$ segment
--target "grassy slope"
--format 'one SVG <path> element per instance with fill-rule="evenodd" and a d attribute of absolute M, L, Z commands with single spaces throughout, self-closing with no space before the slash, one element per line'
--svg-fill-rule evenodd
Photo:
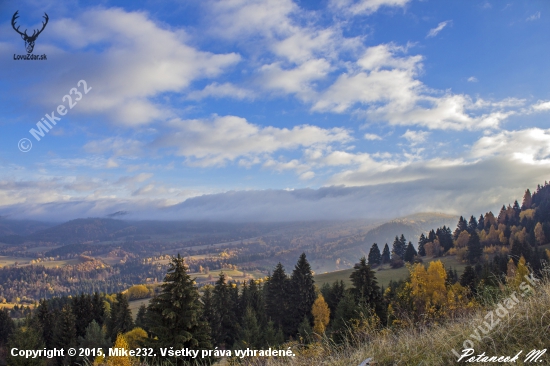
<path fill-rule="evenodd" d="M 396 280 L 405 279 L 409 273 L 408 269 L 404 267 L 397 269 L 392 269 L 386 265 L 375 269 L 376 275 L 379 285 L 386 287 L 389 284 L 390 280 Z M 343 280 L 347 286 L 351 284 L 349 276 L 353 271 L 353 269 L 348 269 L 315 275 L 316 285 L 321 286 L 325 283 L 333 284 L 333 282 Z M 449 257 L 433 258 L 424 261 L 426 264 L 434 260 L 441 260 L 446 268 L 452 268 L 457 271 L 460 276 L 466 266 L 466 264 L 461 263 L 453 256 L 447 256 Z"/>
<path fill-rule="evenodd" d="M 266 365 L 270 366 L 285 365 L 301 366 L 312 365 L 323 365 L 344 366 L 357 365 L 369 357 L 374 358 L 377 366 L 396 365 L 455 365 L 457 360 L 452 350 L 462 353 L 463 345 L 466 340 L 473 340 L 475 352 L 472 357 L 484 353 L 488 356 L 513 356 L 523 351 L 515 364 L 526 365 L 535 363 L 524 363 L 525 356 L 534 349 L 541 350 L 548 348 L 550 333 L 550 315 L 547 307 L 550 302 L 550 282 L 547 277 L 543 282 L 534 287 L 534 293 L 523 297 L 518 296 L 519 301 L 507 314 L 500 318 L 493 312 L 494 321 L 500 320 L 485 336 L 479 327 L 488 328 L 485 324 L 487 314 L 497 307 L 481 309 L 458 318 L 445 320 L 428 328 L 414 325 L 410 327 L 383 332 L 373 331 L 355 335 L 359 340 L 356 345 L 337 347 L 330 342 L 321 342 L 300 353 L 293 359 L 272 359 L 266 363 L 251 363 L 255 365 Z M 550 365 L 550 355 L 544 354 L 535 364 Z M 480 342 L 474 339 L 475 330 L 482 337 Z M 479 362 L 478 365 L 494 365 L 497 363 L 487 363 Z M 518 294 L 523 292 L 518 289 Z"/>

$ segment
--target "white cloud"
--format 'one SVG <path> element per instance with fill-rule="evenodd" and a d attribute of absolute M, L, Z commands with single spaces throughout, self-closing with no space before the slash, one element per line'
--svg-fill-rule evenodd
<path fill-rule="evenodd" d="M 449 20 L 441 22 L 437 25 L 437 27 L 430 29 L 430 30 L 427 35 L 426 38 L 430 38 L 434 37 L 442 31 L 447 25 L 452 24 L 452 20 Z"/>
<path fill-rule="evenodd" d="M 415 131 L 407 129 L 407 131 L 400 137 L 407 139 L 411 145 L 412 146 L 425 142 L 427 137 L 431 134 L 430 133 L 426 131 Z"/>
<path fill-rule="evenodd" d="M 228 68 L 240 61 L 240 56 L 234 53 L 222 54 L 201 51 L 186 44 L 187 36 L 183 30 L 171 30 L 158 26 L 143 12 L 125 12 L 121 8 L 87 10 L 74 19 L 66 18 L 52 22 L 49 35 L 55 39 L 69 45 L 73 50 L 65 52 L 58 51 L 57 59 L 65 60 L 66 80 L 78 80 L 83 78 L 82 67 L 86 65 L 86 82 L 93 88 L 78 105 L 78 112 L 108 113 L 116 122 L 130 125 L 137 125 L 168 117 L 172 114 L 169 109 L 154 102 L 152 98 L 167 92 L 182 92 L 196 80 L 218 76 Z M 49 88 L 48 97 L 57 100 L 58 96 L 66 93 L 67 84 L 61 83 L 56 78 L 56 83 L 49 83 L 57 86 L 54 92 Z M 100 48 L 102 51 L 89 51 Z"/>
<path fill-rule="evenodd" d="M 536 111 L 537 112 L 541 112 L 550 110 L 550 101 L 538 101 L 537 103 L 531 106 L 532 110 Z"/>
<path fill-rule="evenodd" d="M 331 0 L 331 5 L 335 8 L 346 13 L 354 15 L 366 14 L 367 15 L 371 14 L 377 11 L 382 7 L 403 7 L 411 0 Z"/>
<path fill-rule="evenodd" d="M 535 13 L 527 18 L 526 17 L 526 21 L 534 21 L 540 19 L 541 15 L 541 12 L 539 11 Z"/>
<path fill-rule="evenodd" d="M 87 153 L 96 154 L 102 154 L 109 153 L 116 157 L 124 156 L 127 157 L 139 156 L 143 154 L 144 143 L 141 141 L 133 139 L 126 139 L 119 137 L 112 137 L 99 140 L 93 140 L 85 144 L 83 148 Z"/>
<path fill-rule="evenodd" d="M 216 98 L 229 98 L 241 100 L 245 99 L 249 100 L 253 100 L 255 95 L 253 91 L 241 88 L 234 85 L 230 83 L 226 83 L 220 84 L 215 82 L 208 85 L 203 89 L 199 91 L 195 91 L 191 92 L 186 97 L 191 100 L 201 100 L 205 98 L 211 97 Z"/>
<path fill-rule="evenodd" d="M 478 82 L 478 79 L 474 76 L 472 76 L 468 78 L 467 81 L 470 82 L 474 83 Z"/>
<path fill-rule="evenodd" d="M 365 139 L 368 140 L 372 141 L 375 140 L 383 140 L 381 139 L 383 138 L 378 135 L 370 133 L 366 133 L 364 136 Z"/>
<path fill-rule="evenodd" d="M 160 147 L 176 147 L 178 155 L 186 156 L 189 164 L 203 166 L 222 165 L 240 158 L 248 160 L 283 149 L 292 149 L 337 143 L 344 143 L 352 140 L 347 130 L 340 128 L 325 129 L 308 125 L 296 126 L 291 129 L 271 127 L 263 127 L 250 123 L 246 119 L 234 116 L 215 117 L 209 120 L 174 120 L 169 124 L 173 130 L 158 139 L 153 145 Z"/>

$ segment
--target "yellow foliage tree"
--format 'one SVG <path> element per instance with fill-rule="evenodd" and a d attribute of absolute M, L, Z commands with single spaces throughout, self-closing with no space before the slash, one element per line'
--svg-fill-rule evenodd
<path fill-rule="evenodd" d="M 546 241 L 543 228 L 540 222 L 538 222 L 535 227 L 534 230 L 535 238 L 538 244 L 540 245 L 544 245 Z"/>
<path fill-rule="evenodd" d="M 511 284 L 514 280 L 517 272 L 517 268 L 512 258 L 510 258 L 507 265 L 507 283 Z"/>
<path fill-rule="evenodd" d="M 150 296 L 150 292 L 148 288 L 144 285 L 135 285 L 131 287 L 130 287 L 127 292 L 130 300 L 141 299 Z"/>
<path fill-rule="evenodd" d="M 441 261 L 432 261 L 429 265 L 428 270 L 421 264 L 414 265 L 411 270 L 411 294 L 416 311 L 421 314 L 425 314 L 431 316 L 435 316 L 438 311 L 445 304 L 447 297 L 447 290 L 445 284 L 446 276 L 446 272 Z"/>
<path fill-rule="evenodd" d="M 529 274 L 529 270 L 526 264 L 526 261 L 523 256 L 521 256 L 519 261 L 518 262 L 516 271 L 515 276 L 513 279 L 512 284 L 514 288 L 518 288 L 521 283 L 525 281 L 525 276 Z"/>
<path fill-rule="evenodd" d="M 108 366 L 131 366 L 131 360 L 129 356 L 112 356 L 108 358 L 107 363 Z M 129 346 L 127 342 L 122 334 L 118 334 L 114 346 L 114 348 L 119 348 L 129 350 Z"/>
<path fill-rule="evenodd" d="M 144 343 L 144 342 L 147 338 L 147 332 L 141 328 L 140 327 L 136 327 L 123 335 L 124 339 L 127 341 L 129 349 L 135 349 L 143 347 Z"/>
<path fill-rule="evenodd" d="M 326 327 L 329 323 L 330 319 L 330 310 L 322 295 L 319 294 L 312 307 L 312 314 L 314 318 L 314 326 L 313 328 L 314 332 L 320 335 L 324 334 Z"/>

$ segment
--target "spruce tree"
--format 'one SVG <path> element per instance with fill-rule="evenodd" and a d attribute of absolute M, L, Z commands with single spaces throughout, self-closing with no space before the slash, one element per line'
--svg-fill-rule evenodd
<path fill-rule="evenodd" d="M 118 334 L 122 334 L 127 332 L 133 329 L 134 325 L 132 315 L 130 310 L 128 301 L 125 295 L 121 293 L 116 293 L 116 299 L 112 306 L 111 310 L 111 314 L 110 318 L 108 322 L 108 333 L 111 339 L 112 340 L 117 338 Z"/>
<path fill-rule="evenodd" d="M 418 255 L 421 256 L 426 256 L 425 248 L 424 246 L 427 242 L 427 240 L 423 233 L 422 233 L 419 239 L 418 246 Z"/>
<path fill-rule="evenodd" d="M 357 304 L 373 309 L 381 320 L 382 321 L 386 321 L 385 312 L 385 308 L 375 274 L 367 263 L 365 257 L 362 257 L 359 263 L 355 264 L 354 269 L 350 277 L 353 286 L 350 290 L 354 297 Z"/>
<path fill-rule="evenodd" d="M 472 214 L 471 216 L 468 223 L 468 229 L 467 229 L 470 234 L 474 231 L 476 231 L 478 226 L 478 223 L 476 219 Z"/>
<path fill-rule="evenodd" d="M 241 323 L 241 326 L 238 332 L 237 343 L 237 347 L 242 349 L 251 348 L 256 349 L 262 347 L 261 336 L 261 331 L 260 326 L 258 323 L 256 314 L 252 307 L 247 307 L 244 313 L 244 316 Z"/>
<path fill-rule="evenodd" d="M 4 309 L 0 309 L 0 348 L 6 344 L 10 336 L 13 332 L 15 328 L 15 324 L 9 314 L 7 308 L 2 308 Z"/>
<path fill-rule="evenodd" d="M 84 337 L 79 337 L 79 346 L 83 348 L 102 348 L 105 354 L 108 354 L 108 349 L 111 345 L 110 341 L 102 329 L 94 319 L 86 329 Z"/>
<path fill-rule="evenodd" d="M 268 280 L 265 286 L 266 312 L 269 319 L 273 321 L 275 329 L 283 329 L 285 333 L 289 334 L 291 333 L 288 322 L 287 317 L 289 310 L 289 301 L 288 297 L 289 293 L 290 281 L 285 272 L 283 265 L 279 261 L 272 275 L 268 277 Z"/>
<path fill-rule="evenodd" d="M 202 319 L 202 307 L 194 280 L 189 276 L 183 258 L 179 255 L 172 258 L 168 271 L 161 286 L 161 293 L 151 300 L 146 312 L 150 338 L 150 346 L 154 348 L 164 347 L 178 349 L 186 348 L 195 349 L 211 349 L 210 330 L 207 322 Z M 179 358 L 189 362 L 190 358 Z"/>
<path fill-rule="evenodd" d="M 392 253 L 392 259 L 396 256 L 397 256 L 401 259 L 403 259 L 405 251 L 406 245 L 401 239 L 396 236 L 393 244 Z M 404 237 L 402 234 L 402 239 L 404 239 Z"/>
<path fill-rule="evenodd" d="M 47 348 L 53 348 L 53 332 L 56 321 L 52 310 L 51 312 L 48 303 L 49 302 L 44 299 L 40 301 L 36 311 L 36 320 L 38 321 L 41 333 L 42 338 Z"/>
<path fill-rule="evenodd" d="M 358 312 L 357 313 L 358 308 L 353 295 L 351 292 L 347 292 L 337 306 L 335 315 L 334 320 L 331 326 L 332 337 L 335 341 L 339 343 L 344 341 L 351 334 L 349 333 L 353 320 L 361 318 Z"/>
<path fill-rule="evenodd" d="M 467 257 L 470 264 L 477 262 L 481 257 L 483 253 L 483 250 L 481 246 L 480 241 L 478 234 L 474 231 L 470 236 L 467 246 L 468 250 Z"/>
<path fill-rule="evenodd" d="M 471 265 L 467 265 L 463 273 L 460 278 L 460 285 L 469 289 L 471 293 L 475 295 L 476 293 L 477 276 L 475 271 L 473 267 Z"/>
<path fill-rule="evenodd" d="M 147 331 L 146 320 L 146 311 L 147 309 L 145 304 L 141 304 L 136 315 L 135 326 L 143 329 Z"/>
<path fill-rule="evenodd" d="M 53 335 L 53 344 L 54 348 L 63 348 L 76 347 L 77 343 L 76 332 L 76 320 L 71 307 L 68 304 L 63 307 L 55 324 Z M 63 365 L 71 365 L 75 358 L 65 353 L 65 357 L 57 356 L 58 364 Z"/>
<path fill-rule="evenodd" d="M 305 316 L 311 321 L 313 320 L 311 310 L 317 296 L 314 283 L 315 283 L 310 265 L 306 257 L 305 253 L 302 253 L 299 258 L 290 278 L 290 289 L 291 321 L 291 333 L 296 333 L 299 325 Z"/>
<path fill-rule="evenodd" d="M 94 318 L 94 312 L 92 300 L 91 295 L 81 294 L 74 297 L 71 305 L 75 316 L 76 324 L 76 333 L 77 337 L 84 337 L 86 330 L 86 328 Z"/>
<path fill-rule="evenodd" d="M 38 331 L 28 324 L 25 324 L 28 326 L 15 328 L 13 332 L 8 339 L 8 349 L 16 348 L 22 350 L 35 350 L 44 349 L 45 345 Z M 28 358 L 16 356 L 12 356 L 10 351 L 7 354 L 7 364 L 10 366 L 42 366 L 46 365 L 45 359 L 42 357 L 32 358 Z"/>
<path fill-rule="evenodd" d="M 212 300 L 214 312 L 214 321 L 212 324 L 211 322 L 213 339 L 216 345 L 223 346 L 230 348 L 233 344 L 235 340 L 237 323 L 238 319 L 235 310 L 236 304 L 231 288 L 231 284 L 226 283 L 226 275 L 222 272 L 221 272 L 212 292 Z"/>
<path fill-rule="evenodd" d="M 370 252 L 369 250 L 368 261 L 369 265 L 378 265 L 381 263 L 382 257 L 378 246 L 375 242 L 371 247 Z"/>
<path fill-rule="evenodd" d="M 414 261 L 414 257 L 418 255 L 418 254 L 412 243 L 413 242 L 409 242 L 404 255 L 404 261 L 407 262 L 411 263 Z"/>
<path fill-rule="evenodd" d="M 345 295 L 345 283 L 341 280 L 339 281 L 335 281 L 331 286 L 327 283 L 324 284 L 321 289 L 321 292 L 330 310 L 330 315 L 331 319 L 335 319 L 334 318 L 338 304 Z"/>
<path fill-rule="evenodd" d="M 390 262 L 391 258 L 390 254 L 390 250 L 388 244 L 386 243 L 383 250 L 381 258 L 381 262 L 382 264 L 386 264 Z"/>
<path fill-rule="evenodd" d="M 485 227 L 484 216 L 482 215 L 481 214 L 478 220 L 478 224 L 477 228 L 479 231 L 484 230 Z"/>

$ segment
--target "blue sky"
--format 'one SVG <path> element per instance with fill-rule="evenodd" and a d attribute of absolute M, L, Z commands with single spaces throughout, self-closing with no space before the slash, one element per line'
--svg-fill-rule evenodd
<path fill-rule="evenodd" d="M 550 4 L 546 1 L 499 1 L 337 0 L 315 1 L 268 0 L 146 1 L 58 2 L 36 0 L 3 2 L 0 6 L 0 126 L 0 216 L 60 220 L 126 211 L 129 218 L 240 220 L 279 220 L 353 218 L 388 218 L 424 210 L 476 215 L 521 198 L 523 191 L 547 180 L 550 163 L 550 77 L 548 44 Z M 36 42 L 34 54 L 47 54 L 48 61 L 14 61 L 14 55 L 26 54 L 23 41 L 11 27 L 11 18 L 18 9 L 21 29 L 39 29 L 45 11 L 50 21 Z M 61 118 L 39 142 L 29 132 L 48 113 Z M 66 94 L 84 91 L 82 80 L 91 88 L 63 117 L 56 112 Z M 32 150 L 23 152 L 17 147 L 22 137 L 32 141 Z"/>

